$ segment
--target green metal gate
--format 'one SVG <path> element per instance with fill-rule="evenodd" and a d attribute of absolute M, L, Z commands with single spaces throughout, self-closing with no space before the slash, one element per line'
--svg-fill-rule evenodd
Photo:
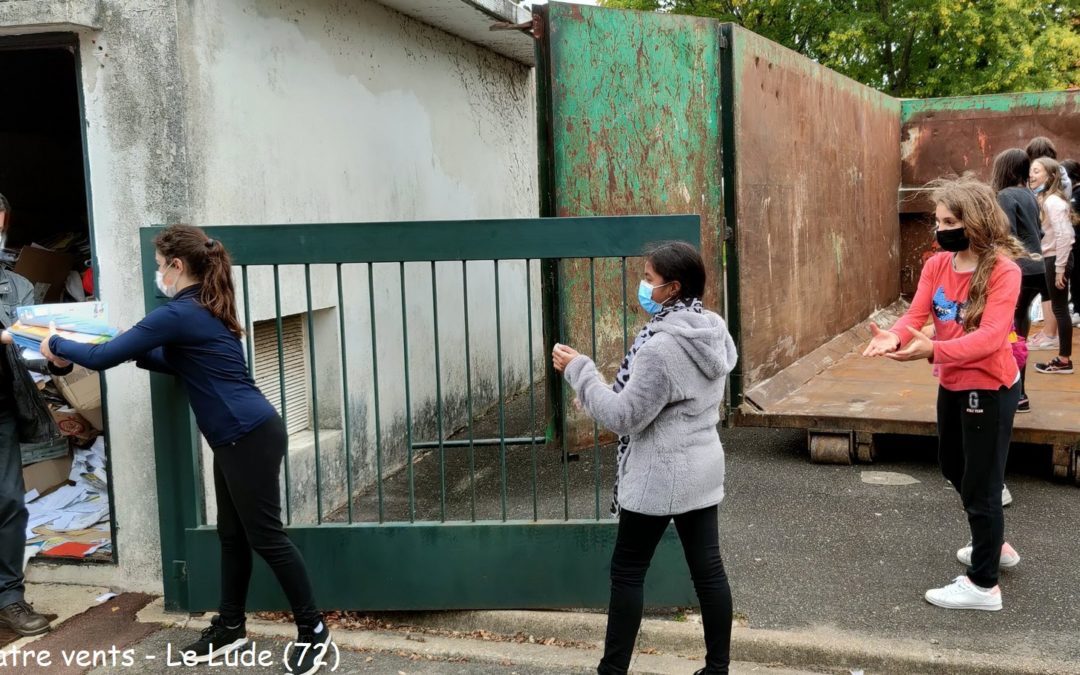
<path fill-rule="evenodd" d="M 550 349 L 566 332 L 568 296 L 553 272 L 571 260 L 587 269 L 618 269 L 623 277 L 636 279 L 640 272 L 633 259 L 653 240 L 678 239 L 700 244 L 699 216 L 627 216 L 431 222 L 228 226 L 207 228 L 233 255 L 251 368 L 288 421 L 303 413 L 308 426 L 291 435 L 282 488 L 288 531 L 305 556 L 321 607 L 364 610 L 605 606 L 608 594 L 608 564 L 616 529 L 606 510 L 614 456 L 596 433 L 577 463 L 562 429 L 567 392 L 548 370 Z M 151 382 L 164 585 L 167 608 L 197 611 L 216 607 L 219 587 L 219 548 L 205 474 L 209 451 L 203 447 L 181 387 L 174 378 L 153 373 Z M 648 601 L 655 606 L 691 605 L 695 598 L 673 529 L 661 544 L 649 576 Z M 268 568 L 258 559 L 251 587 L 249 609 L 281 609 L 287 606 Z M 166 301 L 156 290 L 153 239 L 159 228 L 140 231 L 147 311 Z M 617 324 L 627 340 L 634 300 L 623 283 Z M 594 303 L 574 310 L 591 312 L 592 339 L 572 343 L 584 353 L 596 353 L 598 325 Z"/>

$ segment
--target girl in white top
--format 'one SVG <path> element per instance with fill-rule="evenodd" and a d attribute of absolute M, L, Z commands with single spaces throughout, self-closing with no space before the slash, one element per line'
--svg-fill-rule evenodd
<path fill-rule="evenodd" d="M 1071 357 L 1073 328 L 1068 308 L 1069 284 L 1075 257 L 1073 252 L 1075 237 L 1073 214 L 1071 206 L 1065 196 L 1061 178 L 1061 167 L 1057 161 L 1047 157 L 1041 157 L 1031 163 L 1029 186 L 1036 192 L 1042 212 L 1042 252 L 1046 268 L 1046 275 L 1053 317 L 1057 325 L 1052 327 L 1049 315 L 1044 328 L 1044 339 L 1036 342 L 1036 346 L 1058 348 L 1058 356 L 1047 363 L 1038 363 L 1035 367 L 1038 372 L 1048 374 L 1073 374 Z"/>

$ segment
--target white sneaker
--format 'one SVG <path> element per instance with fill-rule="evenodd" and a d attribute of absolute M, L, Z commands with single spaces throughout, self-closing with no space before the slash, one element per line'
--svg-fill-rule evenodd
<path fill-rule="evenodd" d="M 1029 351 L 1057 351 L 1059 348 L 1059 337 L 1047 337 L 1039 334 L 1036 338 L 1028 343 L 1028 347 Z"/>
<path fill-rule="evenodd" d="M 961 575 L 956 578 L 953 583 L 941 588 L 928 590 L 925 595 L 925 599 L 930 603 L 936 606 L 949 609 L 971 609 L 989 611 L 998 611 L 1002 609 L 1002 599 L 999 585 L 989 590 L 980 588 L 970 581 L 966 575 Z"/>
<path fill-rule="evenodd" d="M 1011 568 L 1017 566 L 1020 561 L 1020 556 L 1016 551 L 1009 543 L 1005 542 L 1002 547 L 999 565 L 1000 568 Z M 970 542 L 968 545 L 958 550 L 956 555 L 959 562 L 967 566 L 971 565 L 973 547 Z"/>
<path fill-rule="evenodd" d="M 1002 496 L 1002 506 L 1008 506 L 1013 502 L 1013 498 L 1010 492 L 1007 487 L 1003 485 Z"/>

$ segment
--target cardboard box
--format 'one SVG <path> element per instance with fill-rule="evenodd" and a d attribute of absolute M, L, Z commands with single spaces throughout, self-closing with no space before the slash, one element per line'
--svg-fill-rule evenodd
<path fill-rule="evenodd" d="M 35 463 L 23 467 L 23 476 L 26 493 L 36 488 L 40 494 L 44 494 L 65 483 L 71 470 L 73 460 L 70 452 L 67 456 Z"/>
<path fill-rule="evenodd" d="M 90 422 L 75 410 L 71 408 L 49 408 L 52 416 L 63 435 L 72 437 L 81 442 L 88 442 L 94 439 L 98 434 Z"/>
<path fill-rule="evenodd" d="M 53 376 L 53 380 L 62 395 L 72 408 L 90 423 L 95 430 L 103 432 L 103 421 L 99 375 L 97 371 L 92 371 L 76 365 L 69 375 L 61 377 Z"/>
<path fill-rule="evenodd" d="M 62 300 L 68 275 L 74 263 L 73 257 L 67 254 L 28 246 L 24 246 L 12 271 L 25 278 L 35 285 L 35 304 L 57 302 Z M 43 298 L 38 298 L 38 289 L 45 287 Z"/>

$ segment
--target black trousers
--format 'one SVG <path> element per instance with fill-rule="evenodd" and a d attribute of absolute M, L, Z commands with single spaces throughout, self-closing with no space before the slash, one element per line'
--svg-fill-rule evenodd
<path fill-rule="evenodd" d="M 1059 289 L 1056 285 L 1056 257 L 1052 256 L 1044 258 L 1048 291 L 1048 298 L 1051 303 L 1053 314 L 1058 323 L 1059 349 L 1059 354 L 1064 357 L 1071 358 L 1073 328 L 1068 307 L 1069 282 L 1074 264 L 1074 257 L 1071 252 L 1065 271 L 1065 289 Z"/>
<path fill-rule="evenodd" d="M 24 500 L 25 494 L 22 470 L 21 448 L 19 444 L 15 414 L 10 407 L 2 407 L 0 411 L 0 608 L 24 600 L 24 584 L 23 565 L 28 515 Z"/>
<path fill-rule="evenodd" d="M 227 625 L 236 625 L 244 620 L 246 600 L 252 569 L 252 550 L 259 554 L 271 568 L 289 601 L 297 624 L 303 626 L 315 626 L 322 619 L 315 606 L 314 595 L 302 556 L 285 532 L 281 517 L 279 472 L 289 442 L 281 417 L 274 417 L 235 443 L 213 449 L 213 465 L 218 513 L 217 528 L 221 545 L 222 586 L 219 613 Z"/>
<path fill-rule="evenodd" d="M 611 593 L 604 655 L 597 673 L 622 675 L 628 671 L 642 618 L 644 605 L 644 581 L 656 548 L 673 517 L 695 587 L 701 608 L 707 651 L 705 673 L 726 675 L 728 671 L 732 616 L 732 603 L 730 589 L 720 554 L 717 512 L 717 506 L 674 516 L 650 516 L 622 510 L 619 522 L 617 538 L 611 564 Z"/>
<path fill-rule="evenodd" d="M 1042 296 L 1047 299 L 1048 293 L 1046 286 L 1045 272 L 1041 274 L 1023 275 L 1020 292 L 1014 316 L 1014 323 L 1017 333 L 1020 337 L 1029 338 L 1031 326 L 1030 308 L 1035 298 Z M 1023 395 L 1026 377 L 1026 365 L 1021 371 L 1021 392 Z"/>
<path fill-rule="evenodd" d="M 967 574 L 972 582 L 983 588 L 991 588 L 997 585 L 1001 546 L 1004 542 L 1004 519 L 1001 499 L 1005 468 L 1012 432 L 1014 418 L 1020 396 L 1020 386 L 1017 382 L 1012 387 L 995 390 L 950 391 L 939 386 L 937 406 L 937 420 L 939 440 L 939 460 L 942 472 L 960 494 L 968 519 L 973 546 L 972 563 Z"/>

